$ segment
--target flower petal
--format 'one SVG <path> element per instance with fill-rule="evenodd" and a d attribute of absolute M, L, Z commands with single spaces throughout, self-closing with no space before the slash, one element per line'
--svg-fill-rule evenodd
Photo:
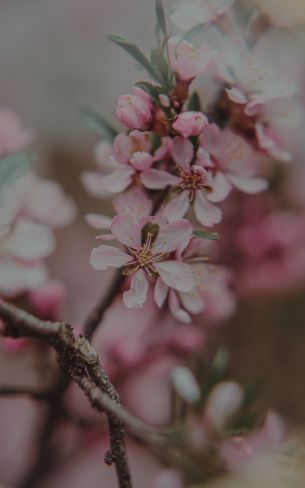
<path fill-rule="evenodd" d="M 229 174 L 228 177 L 229 181 L 238 189 L 248 194 L 255 194 L 264 191 L 268 188 L 268 182 L 266 179 L 257 177 L 246 177 Z"/>
<path fill-rule="evenodd" d="M 134 173 L 134 169 L 131 167 L 124 167 L 102 178 L 103 187 L 114 193 L 119 193 L 127 188 L 131 184 L 132 180 L 132 176 Z"/>
<path fill-rule="evenodd" d="M 154 169 L 149 169 L 142 172 L 140 177 L 143 184 L 146 188 L 151 189 L 164 189 L 168 186 L 176 185 L 180 182 L 179 178 L 165 171 Z"/>
<path fill-rule="evenodd" d="M 138 224 L 133 220 L 131 216 L 125 215 L 117 215 L 113 220 L 111 226 L 111 231 L 117 240 L 126 246 L 131 248 L 138 249 L 141 245 L 141 230 Z"/>
<path fill-rule="evenodd" d="M 222 215 L 222 211 L 210 203 L 206 198 L 203 192 L 197 192 L 194 203 L 194 208 L 195 214 L 199 222 L 204 226 L 211 227 L 216 224 L 220 222 Z"/>
<path fill-rule="evenodd" d="M 153 159 L 150 153 L 142 151 L 134 152 L 130 160 L 130 164 L 136 169 L 139 171 L 143 171 L 150 168 L 151 167 L 153 163 Z"/>
<path fill-rule="evenodd" d="M 169 222 L 172 222 L 182 218 L 186 213 L 189 207 L 189 203 L 188 194 L 186 191 L 184 191 L 170 202 L 165 208 L 165 214 Z"/>
<path fill-rule="evenodd" d="M 55 238 L 53 232 L 47 227 L 29 220 L 24 219 L 17 222 L 13 231 L 5 241 L 5 249 L 12 257 L 27 261 L 31 261 L 43 258 L 51 254 L 55 247 Z"/>
<path fill-rule="evenodd" d="M 207 195 L 208 200 L 212 202 L 218 202 L 222 201 L 227 197 L 231 190 L 232 186 L 229 182 L 225 175 L 221 171 L 217 172 L 214 178 L 213 179 L 212 188 L 212 192 Z"/>
<path fill-rule="evenodd" d="M 202 297 L 195 288 L 194 291 L 186 293 L 181 293 L 179 294 L 180 300 L 183 306 L 186 310 L 192 314 L 197 314 L 201 313 L 204 309 L 205 307 L 205 303 Z"/>
<path fill-rule="evenodd" d="M 169 308 L 173 316 L 178 320 L 184 323 L 191 323 L 191 317 L 189 313 L 182 309 L 176 294 L 173 290 L 171 290 L 169 296 Z"/>
<path fill-rule="evenodd" d="M 112 219 L 104 215 L 95 213 L 90 213 L 85 215 L 85 220 L 92 228 L 100 230 L 106 230 L 110 229 Z"/>
<path fill-rule="evenodd" d="M 82 173 L 80 179 L 86 190 L 89 194 L 97 198 L 106 198 L 111 196 L 113 194 L 104 186 L 104 176 L 97 172 L 91 171 L 87 171 Z"/>
<path fill-rule="evenodd" d="M 172 142 L 172 155 L 176 163 L 180 166 L 185 170 L 190 170 L 190 162 L 192 161 L 194 154 L 194 150 L 193 145 L 190 140 L 186 139 L 182 137 L 176 136 Z"/>
<path fill-rule="evenodd" d="M 185 263 L 177 261 L 166 261 L 158 263 L 153 263 L 158 272 L 161 278 L 166 285 L 179 291 L 186 292 L 190 291 L 195 285 L 195 280 L 191 269 L 189 265 Z"/>
<path fill-rule="evenodd" d="M 47 271 L 43 263 L 39 262 L 34 265 L 26 266 L 8 259 L 0 259 L 0 292 L 4 295 L 8 295 L 36 287 L 44 283 L 47 278 Z"/>
<path fill-rule="evenodd" d="M 176 250 L 182 242 L 184 242 L 187 238 L 191 237 L 193 230 L 191 224 L 186 220 L 178 220 L 164 226 L 159 232 L 155 241 L 153 251 L 154 249 L 154 253 L 160 253 L 158 252 L 167 253 L 172 252 Z"/>
<path fill-rule="evenodd" d="M 154 290 L 154 300 L 158 307 L 161 309 L 166 299 L 168 292 L 168 286 L 164 283 L 160 277 L 157 280 Z"/>
<path fill-rule="evenodd" d="M 126 307 L 131 308 L 142 308 L 145 302 L 146 302 L 149 286 L 147 279 L 143 270 L 140 270 L 133 274 L 131 278 L 130 289 L 123 294 L 123 301 Z"/>
<path fill-rule="evenodd" d="M 102 245 L 97 248 L 93 249 L 90 256 L 90 263 L 93 268 L 97 270 L 105 270 L 111 267 L 119 268 L 125 265 L 133 258 L 121 250 L 115 247 L 106 245 Z"/>

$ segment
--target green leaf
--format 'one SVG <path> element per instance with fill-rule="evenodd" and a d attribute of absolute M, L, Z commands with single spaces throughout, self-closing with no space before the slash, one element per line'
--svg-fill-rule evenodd
<path fill-rule="evenodd" d="M 0 160 L 0 193 L 4 190 L 27 171 L 31 159 L 31 155 L 27 153 L 20 152 L 8 156 Z"/>
<path fill-rule="evenodd" d="M 163 33 L 165 36 L 167 31 L 166 28 L 166 19 L 164 9 L 162 2 L 162 0 L 156 0 L 156 6 L 155 8 L 156 12 L 157 24 L 159 28 Z"/>
<path fill-rule="evenodd" d="M 195 90 L 195 92 L 193 92 L 190 98 L 188 103 L 187 110 L 201 112 L 202 110 L 200 99 L 198 94 Z"/>
<path fill-rule="evenodd" d="M 153 79 L 159 82 L 160 81 L 158 75 L 155 71 L 150 61 L 137 46 L 126 38 L 126 37 L 114 34 L 107 35 L 107 39 L 113 42 L 118 45 L 122 48 L 130 55 L 142 66 L 143 66 Z"/>
<path fill-rule="evenodd" d="M 155 103 L 160 105 L 159 94 L 163 93 L 161 89 L 157 86 L 145 81 L 142 81 L 135 83 L 135 85 L 150 95 L 151 98 Z"/>
<path fill-rule="evenodd" d="M 193 234 L 195 236 L 202 239 L 213 240 L 219 240 L 219 234 L 215 232 L 211 232 L 198 230 L 199 231 L 194 231 Z"/>
<path fill-rule="evenodd" d="M 161 49 L 160 48 L 156 48 L 151 50 L 151 63 L 154 69 L 158 74 L 158 76 L 162 84 L 167 89 L 169 89 L 169 65 Z"/>
<path fill-rule="evenodd" d="M 105 119 L 103 115 L 91 108 L 80 104 L 79 109 L 82 120 L 86 128 L 95 132 L 104 139 L 108 140 L 112 142 L 115 137 L 119 132 Z"/>

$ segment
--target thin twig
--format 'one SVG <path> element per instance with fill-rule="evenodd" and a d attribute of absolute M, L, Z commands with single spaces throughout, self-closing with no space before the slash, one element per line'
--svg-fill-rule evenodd
<path fill-rule="evenodd" d="M 49 389 L 45 389 L 32 386 L 22 385 L 21 386 L 17 385 L 0 385 L 0 397 L 6 396 L 10 397 L 19 396 L 27 396 L 36 400 L 40 400 L 47 401 L 54 395 L 53 390 Z"/>

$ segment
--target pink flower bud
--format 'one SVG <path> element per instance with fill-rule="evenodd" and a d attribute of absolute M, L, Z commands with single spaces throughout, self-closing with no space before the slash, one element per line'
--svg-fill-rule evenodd
<path fill-rule="evenodd" d="M 208 124 L 208 120 L 206 116 L 200 112 L 188 111 L 181 113 L 173 124 L 173 128 L 178 132 L 184 137 L 197 136 L 201 133 Z"/>
<path fill-rule="evenodd" d="M 116 110 L 116 114 L 121 123 L 126 127 L 130 129 L 144 129 L 151 120 L 151 113 L 152 105 L 151 100 L 147 97 L 137 95 L 124 95 L 120 96 L 117 105 Z"/>

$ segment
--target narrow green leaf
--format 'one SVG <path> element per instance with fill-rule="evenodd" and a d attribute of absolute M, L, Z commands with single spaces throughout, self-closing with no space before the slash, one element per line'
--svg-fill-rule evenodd
<path fill-rule="evenodd" d="M 195 90 L 195 92 L 193 92 L 189 100 L 187 108 L 190 111 L 196 111 L 201 112 L 202 110 L 200 99 L 198 94 Z"/>
<path fill-rule="evenodd" d="M 151 98 L 156 104 L 160 104 L 159 95 L 159 94 L 163 93 L 161 89 L 158 87 L 148 82 L 144 81 L 140 81 L 140 82 L 135 83 L 135 87 L 136 86 L 140 88 L 144 91 L 149 94 Z"/>
<path fill-rule="evenodd" d="M 198 230 L 199 231 L 194 231 L 193 234 L 195 236 L 202 239 L 213 240 L 219 240 L 219 234 L 215 232 L 202 231 Z"/>
<path fill-rule="evenodd" d="M 156 6 L 155 11 L 156 9 L 156 14 L 157 22 L 158 26 L 165 36 L 167 31 L 166 28 L 166 19 L 163 5 L 162 0 L 156 0 Z"/>
<path fill-rule="evenodd" d="M 103 115 L 91 108 L 80 104 L 79 109 L 82 120 L 86 128 L 95 132 L 100 136 L 105 139 L 112 141 L 119 132 L 105 119 Z"/>
<path fill-rule="evenodd" d="M 158 76 L 149 60 L 137 46 L 125 37 L 119 35 L 111 34 L 107 36 L 107 39 L 113 42 L 118 45 L 122 48 L 130 55 L 142 66 L 143 66 L 153 79 L 159 82 L 160 81 Z"/>

